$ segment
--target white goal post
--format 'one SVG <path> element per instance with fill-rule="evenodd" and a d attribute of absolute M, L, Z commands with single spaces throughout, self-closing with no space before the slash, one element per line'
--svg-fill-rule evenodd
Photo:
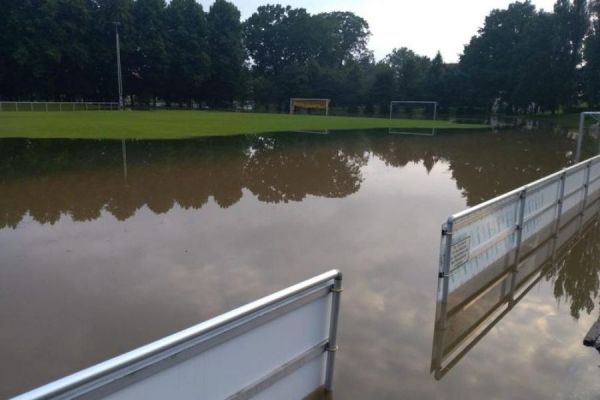
<path fill-rule="evenodd" d="M 290 114 L 293 114 L 297 106 L 298 108 L 311 109 L 321 109 L 325 110 L 325 115 L 327 116 L 329 112 L 329 107 L 330 99 L 320 98 L 290 98 Z"/>
<path fill-rule="evenodd" d="M 579 162 L 581 157 L 582 149 L 583 139 L 585 135 L 585 123 L 586 117 L 590 117 L 599 122 L 600 124 L 600 111 L 589 111 L 587 112 L 581 112 L 579 120 L 579 127 L 577 141 L 577 145 L 575 157 L 575 162 Z"/>
<path fill-rule="evenodd" d="M 436 101 L 391 101 L 390 104 L 390 119 L 392 119 L 394 105 L 402 105 L 400 104 L 409 105 L 433 105 L 433 120 L 437 120 L 437 114 L 438 102 Z"/>

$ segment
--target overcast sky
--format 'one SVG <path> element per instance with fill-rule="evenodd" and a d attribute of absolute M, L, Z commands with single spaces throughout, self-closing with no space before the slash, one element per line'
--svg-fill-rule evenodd
<path fill-rule="evenodd" d="M 406 46 L 422 55 L 433 57 L 439 49 L 446 62 L 456 62 L 463 47 L 482 24 L 486 15 L 494 8 L 506 8 L 511 1 L 503 0 L 290 0 L 286 1 L 262 0 L 230 0 L 241 10 L 243 20 L 251 15 L 260 4 L 277 3 L 305 8 L 311 13 L 330 11 L 351 11 L 368 20 L 372 34 L 369 46 L 375 53 L 377 59 L 382 58 L 394 48 Z M 532 2 L 539 8 L 551 10 L 555 0 L 533 0 Z M 207 11 L 213 0 L 200 0 Z"/>

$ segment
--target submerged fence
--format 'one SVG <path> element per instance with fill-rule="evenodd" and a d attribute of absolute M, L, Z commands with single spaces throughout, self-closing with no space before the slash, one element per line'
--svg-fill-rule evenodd
<path fill-rule="evenodd" d="M 501 259 L 491 265 L 452 293 L 443 301 L 437 302 L 432 354 L 431 371 L 439 381 L 525 297 L 532 288 L 551 271 L 558 266 L 562 266 L 574 247 L 583 240 L 586 246 L 583 252 L 587 255 L 597 243 L 594 236 L 586 236 L 599 227 L 600 215 L 600 196 L 588 203 L 581 214 L 575 215 L 569 220 L 565 222 L 556 234 L 546 235 L 542 234 L 537 240 L 514 261 Z"/>
<path fill-rule="evenodd" d="M 600 187 L 600 155 L 578 164 L 452 216 L 448 220 L 442 227 L 442 237 L 439 274 L 441 280 L 438 290 L 438 298 L 443 301 L 447 296 L 501 258 L 516 260 L 524 247 L 533 245 L 546 235 L 554 234 L 562 227 L 561 223 L 584 210 L 587 203 L 597 198 Z"/>
<path fill-rule="evenodd" d="M 87 111 L 110 110 L 119 110 L 119 104 L 114 102 L 38 102 L 34 101 L 22 102 L 24 101 L 10 102 L 2 101 L 0 104 L 0 112 L 5 111 L 42 111 L 46 112 L 51 111 Z"/>
<path fill-rule="evenodd" d="M 514 307 L 541 278 L 547 266 L 555 265 L 565 257 L 593 220 L 597 224 L 600 218 L 600 156 L 596 156 L 481 204 L 450 216 L 442 227 L 435 326 L 431 369 L 437 379 L 441 379 L 454 365 Z M 584 131 L 584 123 L 587 116 L 600 119 L 600 112 L 581 113 L 576 159 L 580 158 Z"/>
<path fill-rule="evenodd" d="M 321 387 L 331 390 L 337 345 L 336 340 L 342 277 L 339 271 L 333 270 L 162 339 L 19 396 L 13 400 L 66 399 L 169 399 L 239 399 L 272 398 L 302 399 Z"/>

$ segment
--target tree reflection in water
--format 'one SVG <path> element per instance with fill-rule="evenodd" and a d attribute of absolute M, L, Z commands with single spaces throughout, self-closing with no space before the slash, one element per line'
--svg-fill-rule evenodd
<path fill-rule="evenodd" d="M 28 212 L 39 223 L 54 223 L 65 213 L 77 221 L 96 220 L 104 209 L 120 220 L 125 220 L 146 204 L 154 213 L 164 213 L 177 204 L 184 208 L 201 208 L 211 196 L 223 209 L 232 206 L 243 197 L 243 189 L 247 189 L 261 201 L 277 203 L 302 200 L 308 195 L 332 198 L 345 197 L 358 191 L 362 182 L 360 170 L 374 156 L 395 167 L 422 162 L 429 172 L 440 161 L 447 163 L 454 179 L 469 204 L 473 205 L 552 172 L 571 161 L 564 148 L 572 147 L 572 140 L 563 135 L 546 135 L 544 146 L 539 146 L 540 135 L 517 132 L 505 132 L 501 134 L 443 134 L 433 138 L 390 135 L 383 133 L 340 133 L 327 135 L 295 134 L 200 139 L 180 141 L 135 141 L 127 143 L 127 172 L 124 178 L 121 142 L 113 141 L 3 139 L 0 146 L 0 192 L 11 194 L 0 199 L 2 213 L 0 227 L 15 227 Z"/>
<path fill-rule="evenodd" d="M 553 172 L 571 163 L 574 140 L 563 132 L 554 133 L 517 130 L 496 133 L 442 133 L 434 137 L 390 135 L 385 132 L 340 132 L 321 136 L 303 133 L 165 141 L 130 141 L 124 146 L 118 141 L 80 140 L 38 140 L 0 139 L 0 218 L 0 228 L 14 228 L 28 215 L 41 224 L 53 224 L 65 214 L 77 222 L 98 219 L 105 210 L 121 221 L 129 218 L 145 205 L 156 214 L 165 213 L 177 205 L 185 209 L 200 209 L 212 198 L 221 208 L 231 207 L 243 198 L 246 190 L 262 202 L 281 203 L 302 201 L 308 196 L 342 198 L 358 192 L 363 181 L 361 169 L 376 157 L 387 165 L 400 168 L 410 163 L 422 163 L 429 172 L 439 162 L 445 163 L 468 205 L 472 206 Z M 555 297 L 570 300 L 572 315 L 577 318 L 582 310 L 592 312 L 599 287 L 597 265 L 599 246 L 587 246 L 578 259 L 571 257 L 549 271 L 547 277 L 555 281 Z M 589 156 L 598 147 L 591 142 L 586 150 Z"/>

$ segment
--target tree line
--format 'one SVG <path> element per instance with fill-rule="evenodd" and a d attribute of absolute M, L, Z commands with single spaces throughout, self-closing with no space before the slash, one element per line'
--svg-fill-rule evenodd
<path fill-rule="evenodd" d="M 387 113 L 390 100 L 438 100 L 444 109 L 454 108 L 465 111 L 550 112 L 600 104 L 600 0 L 557 0 L 552 11 L 537 10 L 529 1 L 511 3 L 506 9 L 492 10 L 479 30 L 465 46 L 458 63 L 446 63 L 439 53 L 431 59 L 404 47 L 396 49 L 377 62 L 368 46 L 370 31 L 366 20 L 350 12 L 309 13 L 306 9 L 279 5 L 262 5 L 244 22 L 237 7 L 226 0 L 217 0 L 206 10 L 194 0 L 73 0 L 2 0 L 0 19 L 0 100 L 115 101 L 117 96 L 115 38 L 115 23 L 118 23 L 125 95 L 133 105 L 180 104 L 202 104 L 211 108 L 227 108 L 253 103 L 257 109 L 285 111 L 290 97 L 329 97 L 338 112 L 373 114 Z"/>

